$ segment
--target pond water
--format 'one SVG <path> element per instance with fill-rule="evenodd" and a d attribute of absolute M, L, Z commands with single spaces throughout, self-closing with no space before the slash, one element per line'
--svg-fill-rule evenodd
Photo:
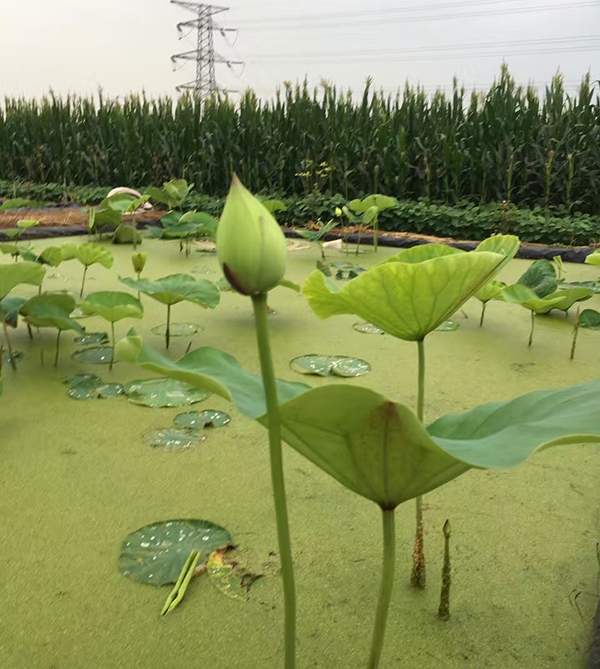
<path fill-rule="evenodd" d="M 78 401 L 70 398 L 64 380 L 80 373 L 97 374 L 104 383 L 123 383 L 155 376 L 120 362 L 113 370 L 70 357 L 81 346 L 70 332 L 64 336 L 60 367 L 52 368 L 53 333 L 47 330 L 31 343 L 23 326 L 13 333 L 14 347 L 24 353 L 16 374 L 6 365 L 4 394 L 0 401 L 0 510 L 3 524 L 0 546 L 0 666 L 12 669 L 59 669 L 145 667 L 165 669 L 204 666 L 245 669 L 282 666 L 282 605 L 279 580 L 273 575 L 277 548 L 265 432 L 222 400 L 211 396 L 192 409 L 227 411 L 232 421 L 221 429 L 203 431 L 205 438 L 185 449 L 150 447 L 146 435 L 169 428 L 186 407 L 154 408 L 131 403 L 123 396 Z M 595 544 L 600 538 L 600 448 L 588 445 L 540 453 L 517 471 L 471 472 L 425 497 L 428 588 L 420 593 L 408 587 L 414 526 L 412 502 L 400 507 L 397 515 L 398 569 L 382 667 L 570 668 L 583 665 L 594 606 L 597 570 Z M 379 579 L 381 543 L 378 508 L 343 488 L 290 449 L 284 452 L 297 580 L 299 667 L 363 668 L 367 654 Z M 460 326 L 458 330 L 434 333 L 429 337 L 426 418 L 534 390 L 571 384 L 600 377 L 600 333 L 581 331 L 575 361 L 568 360 L 571 326 L 562 315 L 537 318 L 534 346 L 528 351 L 529 314 L 516 305 L 489 303 L 484 329 L 478 328 L 479 304 L 473 300 L 454 319 Z M 318 321 L 300 295 L 283 288 L 271 292 L 273 351 L 279 376 L 316 385 L 341 382 L 368 386 L 409 405 L 415 404 L 416 345 L 357 331 L 353 315 Z M 194 579 L 180 608 L 163 619 L 159 614 L 169 589 L 138 584 L 118 573 L 120 544 L 127 535 L 150 523 L 179 518 L 207 519 L 229 530 L 251 568 L 268 575 L 254 583 L 248 601 L 227 599 L 203 577 Z M 212 345 L 234 354 L 245 367 L 258 370 L 249 300 L 227 291 L 215 311 L 184 303 L 172 307 L 173 321 L 201 325 L 197 333 L 172 339 L 170 355 L 181 356 L 189 346 Z M 149 257 L 144 275 L 151 279 L 179 271 L 216 280 L 220 277 L 215 256 L 204 253 L 180 256 L 177 242 L 143 241 Z M 351 356 L 367 361 L 372 370 L 358 379 L 301 375 L 289 368 L 290 359 L 310 353 Z M 437 619 L 443 542 L 442 524 L 451 518 L 453 566 L 452 617 L 446 624 Z M 94 265 L 88 273 L 87 291 L 124 289 L 117 276 L 131 276 L 130 247 L 111 246 L 116 261 L 112 271 Z M 158 350 L 163 348 L 164 306 L 144 296 L 145 320 L 117 323 L 117 337 L 133 326 Z M 290 251 L 289 278 L 299 282 L 313 269 L 319 253 L 313 248 Z M 45 283 L 46 289 L 78 291 L 81 267 L 70 261 Z M 568 265 L 568 280 L 596 279 L 597 268 Z M 514 260 L 500 278 L 515 280 L 530 263 Z M 82 320 L 89 333 L 107 330 L 100 318 Z M 393 252 L 382 248 L 378 254 L 360 254 L 364 266 Z M 568 596 L 577 589 L 583 622 Z M 25 296 L 35 292 L 25 286 L 14 293 Z M 600 309 L 599 296 L 586 304 Z"/>

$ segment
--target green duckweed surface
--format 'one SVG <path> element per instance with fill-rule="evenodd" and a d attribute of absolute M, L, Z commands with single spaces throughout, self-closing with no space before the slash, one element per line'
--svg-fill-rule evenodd
<path fill-rule="evenodd" d="M 80 364 L 69 356 L 79 346 L 66 334 L 59 369 L 52 368 L 53 332 L 47 331 L 31 343 L 23 326 L 13 333 L 14 347 L 26 354 L 16 374 L 6 365 L 4 394 L 0 401 L 0 566 L 0 666 L 6 669 L 79 669 L 83 667 L 175 669 L 206 666 L 227 669 L 277 668 L 282 665 L 282 604 L 279 580 L 274 575 L 277 548 L 265 432 L 219 399 L 209 398 L 193 408 L 226 410 L 233 418 L 227 428 L 210 431 L 198 446 L 177 452 L 148 447 L 144 434 L 168 426 L 182 409 L 152 409 L 117 399 L 78 401 L 68 398 L 64 378 L 82 372 L 98 374 L 106 381 L 123 383 L 150 375 L 123 363 L 114 367 Z M 425 498 L 428 590 L 419 593 L 408 586 L 414 522 L 412 502 L 397 512 L 398 567 L 382 667 L 456 668 L 571 668 L 584 666 L 598 570 L 594 547 L 600 536 L 600 448 L 588 445 L 542 452 L 519 470 L 493 473 L 472 471 Z M 379 510 L 351 493 L 287 448 L 285 462 L 297 578 L 299 668 L 364 668 L 378 589 L 381 550 Z M 561 315 L 537 318 L 534 348 L 527 350 L 528 313 L 514 305 L 489 303 L 483 330 L 478 327 L 479 303 L 473 300 L 456 317 L 460 330 L 434 333 L 428 339 L 427 419 L 539 388 L 563 386 L 600 376 L 600 333 L 581 331 L 576 360 L 569 362 L 571 323 Z M 248 603 L 225 598 L 203 577 L 194 580 L 181 607 L 164 619 L 159 614 L 168 590 L 135 584 L 118 572 L 117 559 L 123 537 L 145 524 L 173 518 L 205 518 L 230 530 L 250 566 L 269 575 L 254 584 Z M 271 293 L 273 347 L 279 376 L 316 385 L 339 382 L 337 378 L 301 377 L 288 368 L 290 359 L 307 353 L 340 354 L 367 359 L 373 371 L 360 378 L 341 381 L 370 386 L 411 405 L 415 403 L 416 345 L 355 331 L 353 315 L 319 322 L 298 294 L 279 288 Z M 232 353 L 248 368 L 258 369 L 249 299 L 223 292 L 221 305 L 212 312 L 184 302 L 172 308 L 173 321 L 198 323 L 205 329 L 193 337 L 191 346 L 214 345 Z M 215 256 L 196 252 L 187 258 L 177 253 L 178 243 L 144 241 L 149 258 L 144 274 L 149 279 L 180 271 L 216 280 L 220 277 Z M 437 619 L 443 539 L 442 523 L 451 518 L 453 563 L 452 618 L 445 624 Z M 124 289 L 117 275 L 131 275 L 130 247 L 113 247 L 115 268 L 90 267 L 86 291 Z M 134 326 L 158 349 L 164 340 L 150 330 L 164 322 L 164 306 L 144 296 L 145 320 L 117 323 L 118 337 Z M 73 261 L 48 271 L 45 289 L 78 291 L 82 267 Z M 289 278 L 300 283 L 315 264 L 319 251 L 312 249 L 290 251 Z M 568 265 L 568 280 L 595 279 L 598 268 Z M 515 280 L 530 263 L 516 260 L 503 272 L 503 280 Z M 358 256 L 364 266 L 394 251 L 383 249 Z M 171 355 L 182 355 L 190 340 L 184 337 L 172 340 Z M 90 332 L 106 330 L 104 322 L 92 317 L 82 322 Z M 584 591 L 578 599 L 584 621 L 568 599 L 573 589 Z M 23 287 L 14 294 L 30 295 L 35 289 Z M 600 297 L 586 304 L 600 309 Z"/>

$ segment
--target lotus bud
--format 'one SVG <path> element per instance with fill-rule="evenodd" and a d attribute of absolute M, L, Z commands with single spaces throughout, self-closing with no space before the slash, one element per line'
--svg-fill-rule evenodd
<path fill-rule="evenodd" d="M 226 279 L 237 292 L 251 296 L 265 293 L 276 286 L 284 276 L 286 263 L 287 245 L 282 230 L 272 215 L 259 200 L 250 193 L 234 175 L 217 230 L 216 241 L 217 255 Z"/>
<path fill-rule="evenodd" d="M 336 207 L 335 210 L 335 216 L 339 218 L 340 217 L 342 216 L 342 210 L 340 207 Z"/>
<path fill-rule="evenodd" d="M 133 267 L 135 273 L 139 275 L 143 270 L 145 266 L 147 259 L 147 254 L 142 252 L 138 253 L 132 254 L 131 259 Z"/>

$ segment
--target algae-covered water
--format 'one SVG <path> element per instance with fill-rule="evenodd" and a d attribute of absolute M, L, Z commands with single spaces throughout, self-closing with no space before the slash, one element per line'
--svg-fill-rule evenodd
<path fill-rule="evenodd" d="M 120 362 L 110 375 L 106 366 L 83 365 L 71 359 L 73 334 L 67 333 L 59 369 L 52 368 L 53 333 L 48 331 L 31 343 L 23 326 L 13 334 L 15 347 L 26 354 L 16 374 L 5 366 L 5 390 L 0 402 L 0 516 L 3 520 L 0 544 L 0 665 L 3 669 L 158 668 L 210 667 L 233 669 L 273 668 L 282 666 L 282 603 L 279 579 L 273 575 L 277 548 L 264 430 L 212 396 L 194 408 L 228 410 L 233 421 L 191 449 L 173 453 L 148 446 L 147 433 L 168 426 L 181 409 L 150 409 L 119 399 L 76 401 L 68 398 L 62 379 L 82 371 L 100 374 L 105 380 L 125 382 L 150 375 Z M 408 587 L 414 523 L 412 502 L 397 510 L 398 569 L 383 660 L 383 667 L 570 668 L 584 666 L 598 570 L 594 545 L 600 538 L 600 448 L 589 445 L 554 449 L 536 456 L 519 470 L 496 473 L 472 471 L 425 497 L 428 588 L 420 593 Z M 358 668 L 366 664 L 379 578 L 381 543 L 378 507 L 352 494 L 290 449 L 284 450 L 297 581 L 299 667 Z M 517 306 L 490 302 L 483 330 L 478 327 L 479 303 L 470 301 L 457 331 L 435 333 L 429 338 L 426 418 L 545 387 L 560 387 L 600 376 L 600 334 L 582 330 L 575 362 L 568 359 L 571 325 L 561 316 L 537 318 L 534 348 L 527 350 L 528 313 Z M 168 617 L 159 616 L 168 589 L 136 584 L 119 573 L 117 561 L 122 540 L 129 533 L 150 522 L 177 518 L 205 518 L 231 531 L 249 566 L 268 575 L 254 584 L 247 602 L 226 598 L 203 577 L 194 580 L 182 605 Z M 364 357 L 373 367 L 371 373 L 349 382 L 370 386 L 409 405 L 415 402 L 416 346 L 385 336 L 362 334 L 351 328 L 358 318 L 315 319 L 302 297 L 284 288 L 271 293 L 273 346 L 279 376 L 316 385 L 332 381 L 298 375 L 287 367 L 290 359 L 309 352 Z M 205 330 L 193 336 L 193 346 L 213 345 L 232 353 L 248 368 L 257 369 L 249 300 L 226 292 L 215 312 L 186 303 L 173 307 L 174 321 L 200 323 Z M 144 241 L 150 257 L 144 274 L 151 279 L 181 271 L 216 280 L 220 275 L 215 257 L 197 252 L 187 259 L 177 253 L 177 243 Z M 452 618 L 446 624 L 437 619 L 443 541 L 441 527 L 451 518 L 453 565 Z M 116 259 L 112 272 L 96 265 L 90 269 L 87 290 L 123 289 L 117 275 L 131 275 L 129 247 L 111 247 Z M 159 349 L 164 341 L 150 330 L 165 321 L 165 307 L 144 297 L 145 320 L 117 323 L 120 337 L 133 325 Z M 81 268 L 74 260 L 48 272 L 45 288 L 78 291 Z M 290 252 L 289 278 L 300 282 L 314 266 L 318 252 L 313 248 Z M 567 266 L 569 280 L 596 279 L 597 270 L 586 266 Z M 515 280 L 530 263 L 514 260 L 501 278 Z M 173 339 L 172 355 L 182 355 L 190 339 Z M 107 329 L 99 319 L 84 321 L 90 331 Z M 576 590 L 582 617 L 569 601 Z M 375 255 L 366 252 L 358 261 L 370 265 Z M 46 348 L 45 367 L 41 367 L 40 348 Z M 33 294 L 34 289 L 24 288 L 14 294 Z M 587 304 L 600 308 L 599 297 Z M 379 259 L 392 251 L 380 248 Z"/>

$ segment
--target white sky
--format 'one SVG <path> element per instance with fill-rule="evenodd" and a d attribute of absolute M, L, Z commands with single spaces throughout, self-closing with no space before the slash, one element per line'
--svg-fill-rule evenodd
<path fill-rule="evenodd" d="M 325 79 L 360 90 L 366 77 L 372 75 L 377 86 L 393 91 L 407 79 L 429 87 L 449 86 L 454 74 L 469 87 L 485 87 L 492 81 L 504 59 L 518 80 L 542 85 L 559 69 L 571 90 L 588 69 L 596 80 L 600 78 L 600 0 L 307 0 L 301 2 L 290 0 L 231 0 L 229 9 L 218 21 L 224 26 L 239 27 L 239 34 L 233 48 L 218 34 L 214 43 L 222 57 L 247 61 L 245 68 L 217 66 L 218 82 L 230 88 L 252 87 L 262 96 L 270 95 L 282 81 L 308 78 L 314 85 Z M 193 35 L 178 41 L 175 23 L 193 18 L 191 14 L 165 0 L 0 0 L 0 95 L 41 96 L 51 88 L 58 92 L 94 93 L 100 86 L 107 94 L 120 95 L 143 89 L 150 95 L 173 94 L 175 85 L 194 78 L 193 65 L 173 73 L 169 55 L 194 48 Z"/>

